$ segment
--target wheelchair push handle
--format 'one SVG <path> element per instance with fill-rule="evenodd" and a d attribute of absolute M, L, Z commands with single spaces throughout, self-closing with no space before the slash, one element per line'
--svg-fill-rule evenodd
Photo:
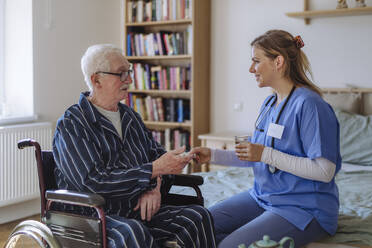
<path fill-rule="evenodd" d="M 28 138 L 27 139 L 23 139 L 18 141 L 17 145 L 18 149 L 25 149 L 23 148 L 34 146 L 35 148 L 40 150 L 40 146 L 39 143 L 32 139 Z"/>

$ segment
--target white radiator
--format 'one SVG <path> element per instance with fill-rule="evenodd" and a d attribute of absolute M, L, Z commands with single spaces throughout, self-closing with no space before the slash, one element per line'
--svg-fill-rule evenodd
<path fill-rule="evenodd" d="M 17 142 L 22 139 L 29 138 L 36 140 L 41 146 L 43 150 L 51 149 L 52 139 L 52 123 L 43 122 L 41 123 L 35 123 L 20 125 L 6 126 L 0 127 L 0 207 L 9 205 L 37 198 L 39 197 L 39 191 L 37 171 L 35 156 L 35 151 L 34 147 L 26 148 L 20 151 L 17 147 Z"/>

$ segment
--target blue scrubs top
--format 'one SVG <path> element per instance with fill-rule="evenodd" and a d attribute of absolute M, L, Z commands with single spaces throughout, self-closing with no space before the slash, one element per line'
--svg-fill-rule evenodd
<path fill-rule="evenodd" d="M 281 216 L 303 231 L 314 217 L 326 231 L 332 235 L 336 232 L 339 207 L 339 198 L 338 189 L 334 179 L 328 183 L 302 178 L 278 169 L 274 174 L 270 172 L 267 164 L 258 162 L 253 165 L 255 177 L 254 187 L 250 192 L 260 206 Z M 295 89 L 282 113 L 278 124 L 285 126 L 281 139 L 275 139 L 274 149 L 278 150 L 291 155 L 313 159 L 323 157 L 336 164 L 336 173 L 341 169 L 341 161 L 339 141 L 339 125 L 333 110 L 318 94 L 306 88 L 301 87 Z M 270 123 L 274 123 L 283 105 L 284 100 L 277 106 L 270 107 L 275 98 L 268 97 L 260 109 L 264 116 L 257 129 L 264 129 L 263 133 L 255 129 L 252 139 L 252 143 L 258 143 L 270 147 L 272 138 L 266 134 Z M 265 105 L 269 100 L 269 104 Z"/>

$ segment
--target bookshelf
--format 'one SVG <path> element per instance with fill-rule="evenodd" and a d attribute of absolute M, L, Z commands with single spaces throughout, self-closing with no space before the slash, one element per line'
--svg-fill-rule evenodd
<path fill-rule="evenodd" d="M 372 7 L 352 7 L 339 9 L 325 10 L 309 10 L 309 0 L 304 0 L 304 11 L 300 12 L 290 12 L 285 14 L 289 17 L 297 18 L 301 18 L 305 20 L 305 24 L 310 24 L 310 19 L 313 18 L 335 17 L 344 16 L 351 16 L 368 15 L 372 15 Z"/>
<path fill-rule="evenodd" d="M 141 114 L 147 127 L 155 132 L 161 132 L 178 130 L 182 133 L 187 132 L 190 147 L 201 146 L 198 135 L 209 132 L 210 100 L 210 13 L 211 5 L 210 0 L 142 0 L 124 0 L 124 50 L 129 62 L 133 64 L 135 81 L 129 91 L 131 98 L 126 102 L 139 112 L 146 112 Z M 150 102 L 149 98 L 154 99 L 160 99 L 162 106 L 154 104 L 154 109 L 162 108 L 162 113 L 157 113 L 158 118 L 150 118 L 147 110 L 146 99 Z M 177 107 L 173 112 L 179 115 L 178 107 L 182 106 L 184 117 L 180 119 L 176 117 L 171 120 L 166 118 L 169 113 L 168 103 L 173 101 L 173 98 Z M 199 167 L 191 165 L 188 172 L 194 172 L 201 171 Z M 170 75 L 177 79 L 175 87 Z M 166 48 L 170 43 L 172 49 Z M 138 18 L 138 8 L 141 14 Z M 165 116 L 160 121 L 161 114 Z M 164 35 L 168 35 L 168 40 Z"/>

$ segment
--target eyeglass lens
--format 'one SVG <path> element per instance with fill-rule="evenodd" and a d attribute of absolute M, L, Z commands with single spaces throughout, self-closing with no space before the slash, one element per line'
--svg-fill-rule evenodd
<path fill-rule="evenodd" d="M 128 76 L 132 74 L 132 72 L 130 69 L 129 71 L 125 71 L 121 72 L 120 79 L 123 83 L 126 79 L 127 81 Z"/>

